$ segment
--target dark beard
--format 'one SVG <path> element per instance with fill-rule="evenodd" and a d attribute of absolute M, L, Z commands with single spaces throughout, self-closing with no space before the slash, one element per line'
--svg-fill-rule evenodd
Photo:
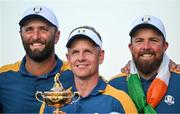
<path fill-rule="evenodd" d="M 153 62 L 149 61 L 143 61 L 138 59 L 133 56 L 133 59 L 136 66 L 138 70 L 139 71 L 144 74 L 149 74 L 157 70 L 159 69 L 157 68 L 159 68 L 161 63 L 163 59 L 163 55 L 160 56 L 162 57 L 155 59 L 157 60 L 151 61 Z"/>
<path fill-rule="evenodd" d="M 54 44 L 55 46 L 54 41 L 54 37 L 53 39 L 48 41 L 49 42 L 45 42 L 45 47 L 42 51 L 36 50 L 31 51 L 33 50 L 31 50 L 29 45 L 31 45 L 29 43 L 23 40 L 22 41 L 23 45 L 27 55 L 33 60 L 37 62 L 41 62 L 47 59 L 54 51 Z"/>

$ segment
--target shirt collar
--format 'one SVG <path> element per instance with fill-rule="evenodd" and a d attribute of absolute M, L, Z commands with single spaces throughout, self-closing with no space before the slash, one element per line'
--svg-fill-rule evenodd
<path fill-rule="evenodd" d="M 148 80 L 143 78 L 144 77 L 140 77 L 141 81 L 144 82 L 150 82 L 148 81 L 152 82 L 155 78 L 157 74 L 158 73 L 155 74 L 149 79 Z"/>
<path fill-rule="evenodd" d="M 99 76 L 99 80 L 97 84 L 90 94 L 87 96 L 95 96 L 103 92 L 105 89 L 107 85 L 107 83 L 100 77 Z M 75 86 L 75 83 L 73 83 L 72 90 L 72 92 L 78 92 Z"/>

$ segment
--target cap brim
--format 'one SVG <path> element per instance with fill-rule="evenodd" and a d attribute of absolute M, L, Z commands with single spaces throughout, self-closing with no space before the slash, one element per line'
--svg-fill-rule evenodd
<path fill-rule="evenodd" d="M 89 37 L 89 36 L 81 34 L 77 34 L 79 35 L 76 35 L 70 38 L 67 43 L 66 46 L 68 48 L 70 48 L 71 45 L 74 40 L 82 37 L 88 39 L 94 43 L 94 44 L 98 46 L 92 39 L 92 38 Z"/>
<path fill-rule="evenodd" d="M 19 21 L 19 24 L 21 27 L 24 26 L 25 22 L 31 19 L 36 18 L 40 18 L 45 20 L 51 24 L 56 27 L 56 26 L 52 24 L 52 23 L 42 16 L 40 15 L 33 14 L 26 16 Z"/>
<path fill-rule="evenodd" d="M 158 28 L 151 24 L 142 23 L 144 24 L 140 24 L 136 26 L 130 31 L 129 35 L 132 37 L 136 31 L 140 29 L 141 28 L 151 28 L 157 31 L 161 34 L 163 35 L 163 34 Z"/>

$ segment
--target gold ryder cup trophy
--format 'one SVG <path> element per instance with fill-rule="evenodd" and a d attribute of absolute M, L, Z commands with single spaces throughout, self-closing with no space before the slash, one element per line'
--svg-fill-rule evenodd
<path fill-rule="evenodd" d="M 35 95 L 36 99 L 40 102 L 44 102 L 49 106 L 55 107 L 55 111 L 53 111 L 53 114 L 66 114 L 59 109 L 65 105 L 65 104 L 69 104 L 71 101 L 71 100 L 73 97 L 74 96 L 70 89 L 65 90 L 62 86 L 62 85 L 59 80 L 60 73 L 59 73 L 57 74 L 56 75 L 54 79 L 54 83 L 55 82 L 53 87 L 50 91 L 40 92 L 42 91 L 37 91 Z M 39 99 L 39 96 L 41 96 L 43 100 L 43 101 Z"/>

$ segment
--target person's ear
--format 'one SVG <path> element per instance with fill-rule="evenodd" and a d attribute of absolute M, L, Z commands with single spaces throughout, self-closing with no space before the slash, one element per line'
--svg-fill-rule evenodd
<path fill-rule="evenodd" d="M 102 64 L 104 60 L 104 54 L 105 54 L 104 50 L 101 50 L 99 56 L 99 64 Z"/>
<path fill-rule="evenodd" d="M 55 34 L 55 43 L 56 45 L 59 40 L 60 38 L 60 31 L 57 31 Z"/>

